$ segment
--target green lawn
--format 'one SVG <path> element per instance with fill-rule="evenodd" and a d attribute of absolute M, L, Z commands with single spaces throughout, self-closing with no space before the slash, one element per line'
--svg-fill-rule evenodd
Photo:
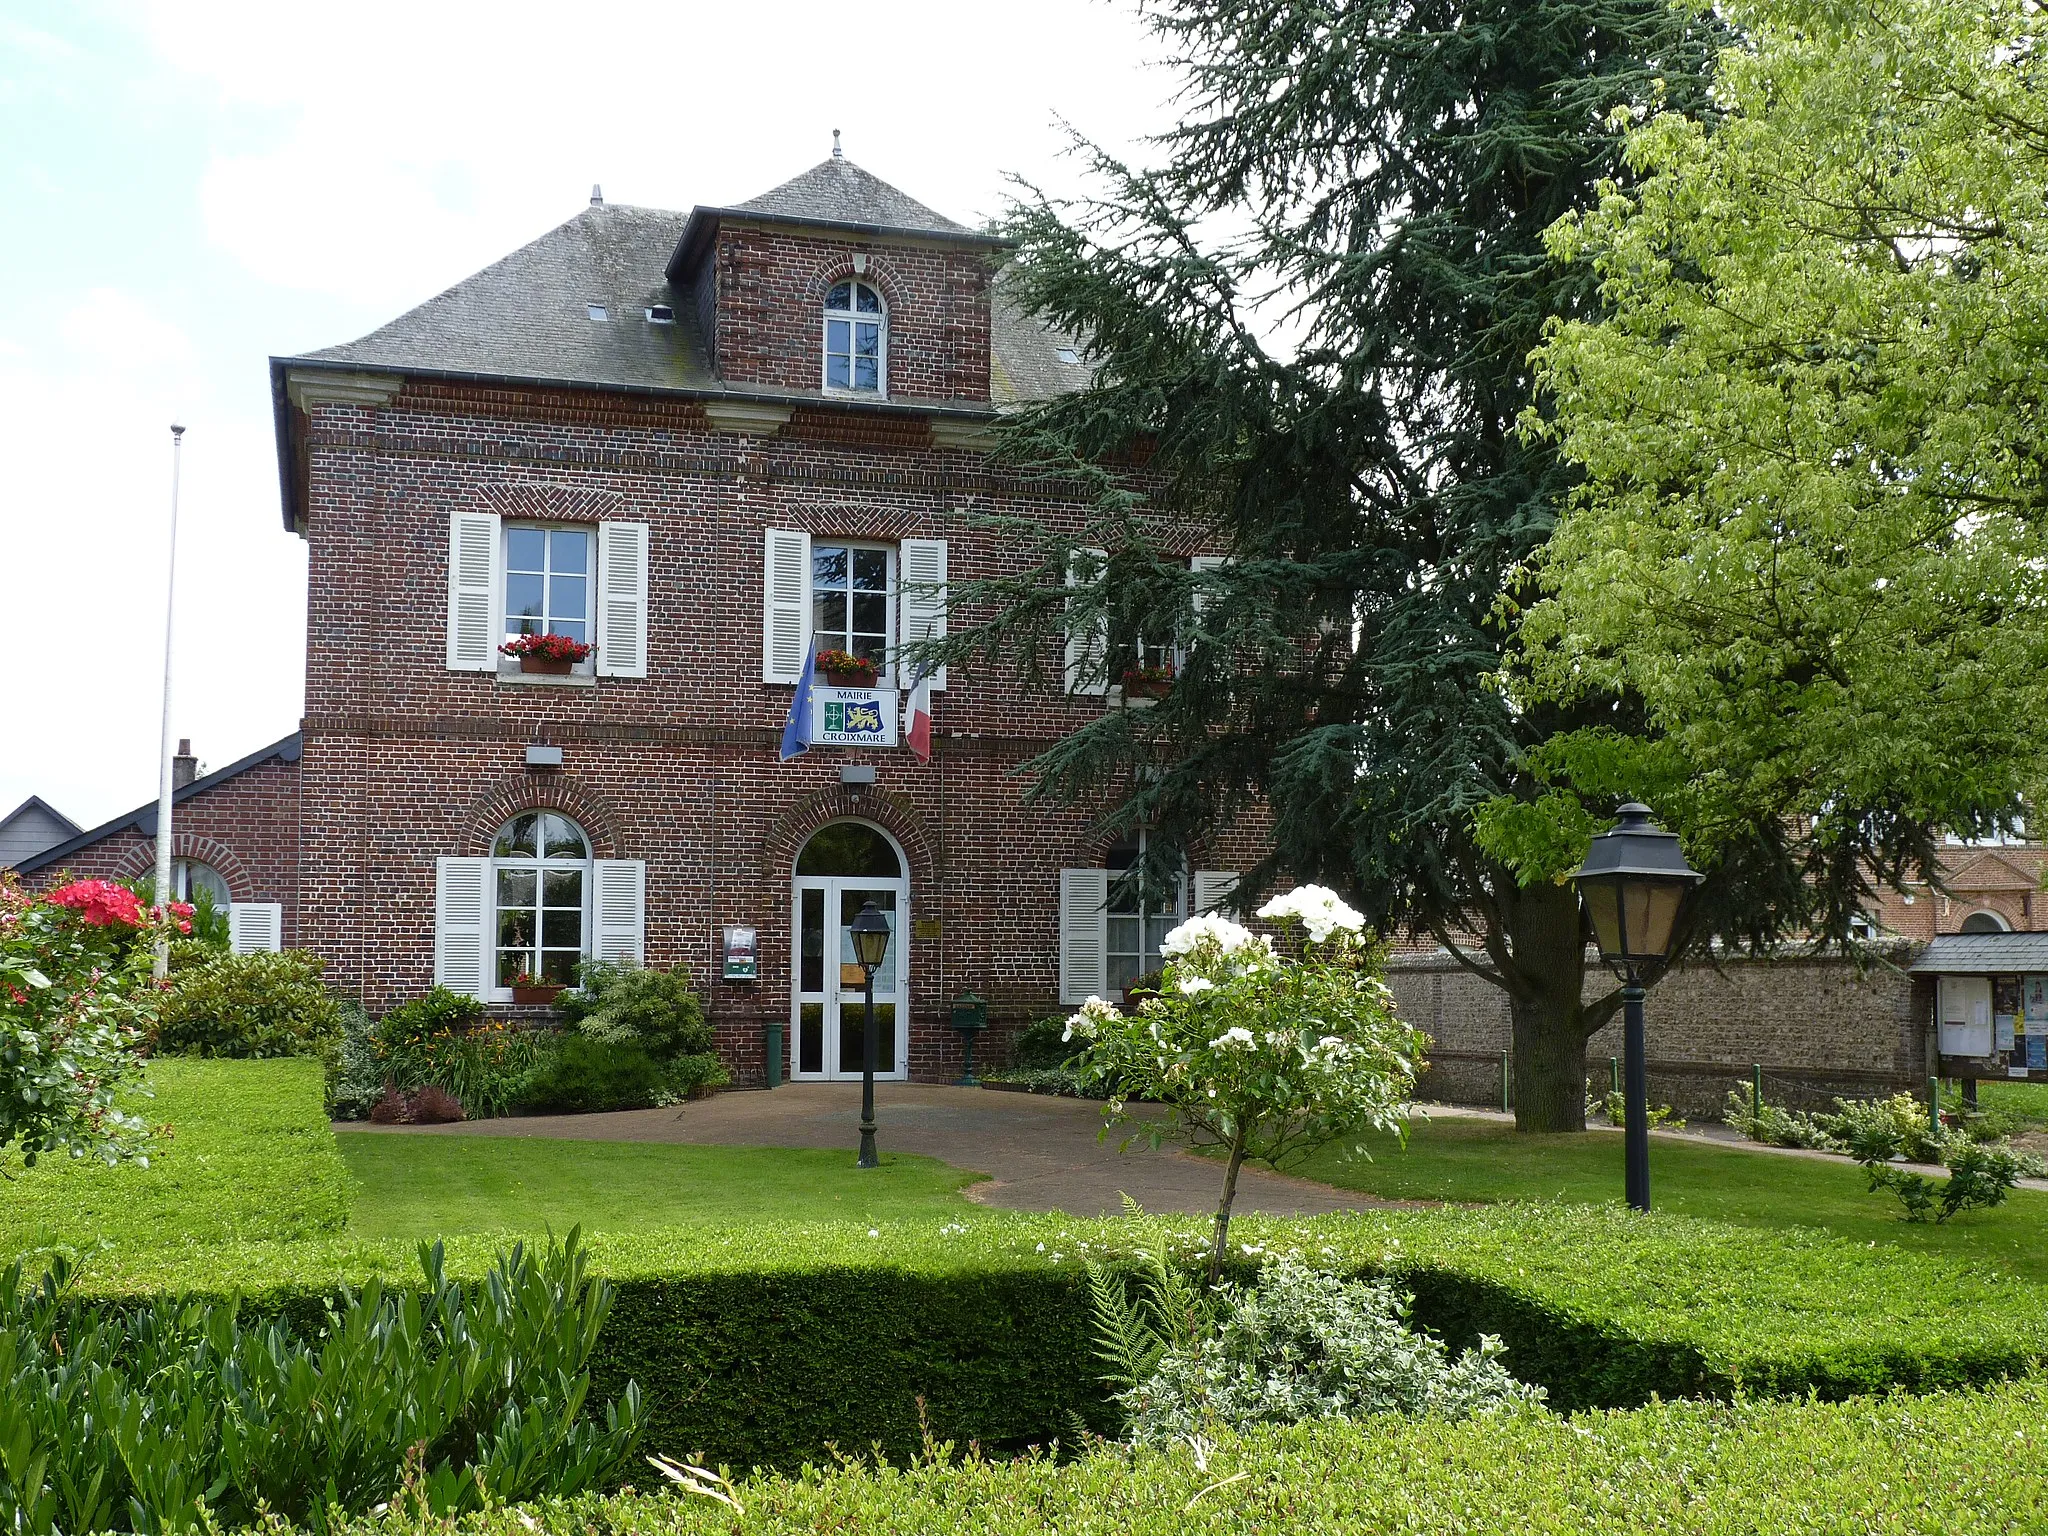
<path fill-rule="evenodd" d="M 2048 1082 L 1984 1080 L 1979 1083 L 1979 1101 L 1982 1108 L 2004 1110 L 2037 1122 L 2048 1122 Z"/>
<path fill-rule="evenodd" d="M 470 1233 L 564 1231 L 578 1223 L 589 1233 L 639 1231 L 687 1224 L 940 1218 L 968 1210 L 959 1191 L 981 1177 L 925 1157 L 884 1155 L 880 1170 L 858 1170 L 851 1151 L 645 1144 L 524 1137 L 421 1135 L 345 1132 L 337 1139 L 356 1185 L 351 1232 L 370 1239 L 415 1238 Z"/>
<path fill-rule="evenodd" d="M 2013 1275 L 2048 1282 L 2048 1194 L 2017 1190 L 2001 1208 L 1964 1214 L 1941 1226 L 1901 1222 L 1894 1197 L 1868 1192 L 1864 1172 L 1845 1160 L 1797 1158 L 1665 1137 L 1651 1138 L 1652 1197 L 1658 1210 L 1752 1226 L 1823 1228 L 1841 1237 L 1989 1264 Z M 1415 1123 L 1405 1151 L 1389 1137 L 1368 1142 L 1372 1162 L 1326 1150 L 1295 1171 L 1305 1177 L 1390 1198 L 1472 1203 L 1519 1200 L 1582 1203 L 1618 1202 L 1622 1199 L 1623 1141 L 1613 1132 L 1523 1137 L 1501 1122 L 1440 1116 Z"/>
<path fill-rule="evenodd" d="M 351 1184 L 322 1111 L 322 1065 L 310 1060 L 215 1062 L 168 1058 L 150 1062 L 143 1077 L 148 1093 L 133 1094 L 127 1106 L 168 1130 L 151 1149 L 148 1168 L 46 1158 L 27 1170 L 11 1157 L 0 1185 L 0 1261 L 17 1252 L 53 1246 L 130 1248 L 168 1244 L 293 1239 L 338 1231 L 348 1222 Z"/>

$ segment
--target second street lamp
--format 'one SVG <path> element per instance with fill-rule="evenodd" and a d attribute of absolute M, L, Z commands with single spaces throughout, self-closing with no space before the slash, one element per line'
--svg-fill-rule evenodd
<path fill-rule="evenodd" d="M 1625 1182 L 1627 1203 L 1636 1210 L 1650 1210 L 1643 972 L 1669 961 L 1684 900 L 1703 876 L 1685 862 L 1677 836 L 1654 825 L 1648 806 L 1632 801 L 1620 807 L 1618 825 L 1592 838 L 1586 863 L 1573 877 L 1590 919 L 1602 959 L 1623 981 L 1624 1019 Z"/>
<path fill-rule="evenodd" d="M 878 1029 L 875 1014 L 874 974 L 886 957 L 890 935 L 889 923 L 871 898 L 851 923 L 849 931 L 856 961 L 862 967 L 864 979 L 863 1052 L 863 1091 L 858 1168 L 873 1168 L 879 1166 L 875 1136 L 874 1086 L 878 1044 Z"/>

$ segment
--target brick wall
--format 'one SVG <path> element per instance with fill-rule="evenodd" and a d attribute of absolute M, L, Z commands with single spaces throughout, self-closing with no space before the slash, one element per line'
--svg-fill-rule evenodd
<path fill-rule="evenodd" d="M 887 384 L 890 397 L 985 402 L 990 398 L 990 270 L 982 250 L 880 237 L 853 241 L 809 235 L 782 225 L 749 224 L 727 216 L 721 223 L 694 298 L 715 369 L 724 380 L 791 390 L 817 390 L 822 386 L 823 302 L 832 284 L 857 276 L 880 291 L 888 311 Z M 854 257 L 865 257 L 865 271 L 855 274 Z"/>
<path fill-rule="evenodd" d="M 1833 1094 L 1864 1096 L 1924 1085 L 1932 991 L 1893 966 L 1872 966 L 1859 975 L 1848 960 L 1798 957 L 1766 960 L 1730 959 L 1720 967 L 1684 966 L 1652 987 L 1645 1008 L 1651 1098 L 1693 1115 L 1718 1111 L 1729 1087 L 1761 1063 L 1773 1101 L 1823 1102 Z M 1432 1037 L 1431 1068 L 1421 1087 L 1426 1096 L 1449 1102 L 1500 1104 L 1500 1054 L 1511 1040 L 1507 995 L 1441 954 L 1396 956 L 1389 981 L 1403 1014 Z M 1622 1054 L 1620 1014 L 1587 1044 L 1587 1072 L 1604 1092 L 1610 1058 Z M 1589 964 L 1586 998 L 1602 997 L 1614 984 L 1605 971 Z"/>
<path fill-rule="evenodd" d="M 226 879 L 232 901 L 282 903 L 285 944 L 300 943 L 296 919 L 301 763 L 272 758 L 175 804 L 172 822 L 172 855 L 208 863 Z M 156 841 L 127 826 L 27 878 L 31 888 L 47 889 L 72 879 L 131 879 L 154 872 Z"/>
<path fill-rule="evenodd" d="M 303 868 L 306 944 L 328 958 L 333 979 L 378 1011 L 431 985 L 436 856 L 482 854 L 507 815 L 534 805 L 556 805 L 591 832 L 597 856 L 647 860 L 647 961 L 693 967 L 737 1078 L 757 1081 L 763 1023 L 789 1019 L 793 861 L 808 834 L 836 817 L 857 816 L 887 828 L 909 856 L 911 1071 L 920 1079 L 958 1074 L 958 1042 L 948 1026 L 951 1000 L 970 988 L 990 1000 L 992 1027 L 980 1057 L 1000 1061 L 1016 1028 L 1056 1005 L 1058 869 L 1100 862 L 1091 809 L 1026 808 L 1019 765 L 1106 707 L 956 670 L 935 703 L 935 757 L 816 750 L 784 765 L 776 751 L 793 688 L 761 682 L 763 530 L 773 527 L 892 542 L 908 535 L 946 538 L 955 582 L 1013 566 L 1020 555 L 957 515 L 967 509 L 1078 527 L 1084 508 L 1045 484 L 1006 481 L 977 456 L 934 449 L 922 422 L 803 410 L 769 440 L 715 432 L 697 405 L 582 392 L 495 389 L 414 382 L 389 407 L 321 406 L 308 425 L 310 564 Z M 552 687 L 445 668 L 448 517 L 462 507 L 551 520 L 633 519 L 650 525 L 649 676 Z M 731 923 L 760 929 L 760 979 L 746 984 L 713 979 L 720 930 Z M 1201 868 L 1242 869 L 1256 856 L 1250 829 L 1203 853 Z M 560 773 L 528 773 L 523 747 L 539 740 L 564 749 Z M 879 784 L 859 795 L 838 784 L 841 765 L 875 765 Z"/>

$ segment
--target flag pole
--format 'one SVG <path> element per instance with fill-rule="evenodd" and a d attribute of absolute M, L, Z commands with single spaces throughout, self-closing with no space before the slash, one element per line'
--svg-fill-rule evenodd
<path fill-rule="evenodd" d="M 171 726 L 172 630 L 174 608 L 176 543 L 183 426 L 175 423 L 170 426 L 173 442 L 173 465 L 167 582 L 162 719 L 159 759 L 159 794 L 156 820 L 154 894 L 155 904 L 166 911 L 171 900 L 173 767 Z M 160 931 L 155 950 L 153 972 L 160 982 L 168 975 L 169 964 L 168 932 Z"/>

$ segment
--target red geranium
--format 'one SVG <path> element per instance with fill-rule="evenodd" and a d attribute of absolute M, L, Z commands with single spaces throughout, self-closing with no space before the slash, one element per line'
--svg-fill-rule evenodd
<path fill-rule="evenodd" d="M 74 883 L 50 892 L 47 899 L 52 904 L 77 910 L 88 924 L 99 926 L 119 925 L 134 928 L 141 928 L 147 919 L 139 899 L 132 890 L 115 882 L 102 880 L 88 880 Z"/>
<path fill-rule="evenodd" d="M 501 653 L 515 657 L 529 656 L 550 661 L 579 662 L 589 656 L 592 646 L 564 635 L 550 633 L 541 635 L 523 634 L 500 647 Z"/>

